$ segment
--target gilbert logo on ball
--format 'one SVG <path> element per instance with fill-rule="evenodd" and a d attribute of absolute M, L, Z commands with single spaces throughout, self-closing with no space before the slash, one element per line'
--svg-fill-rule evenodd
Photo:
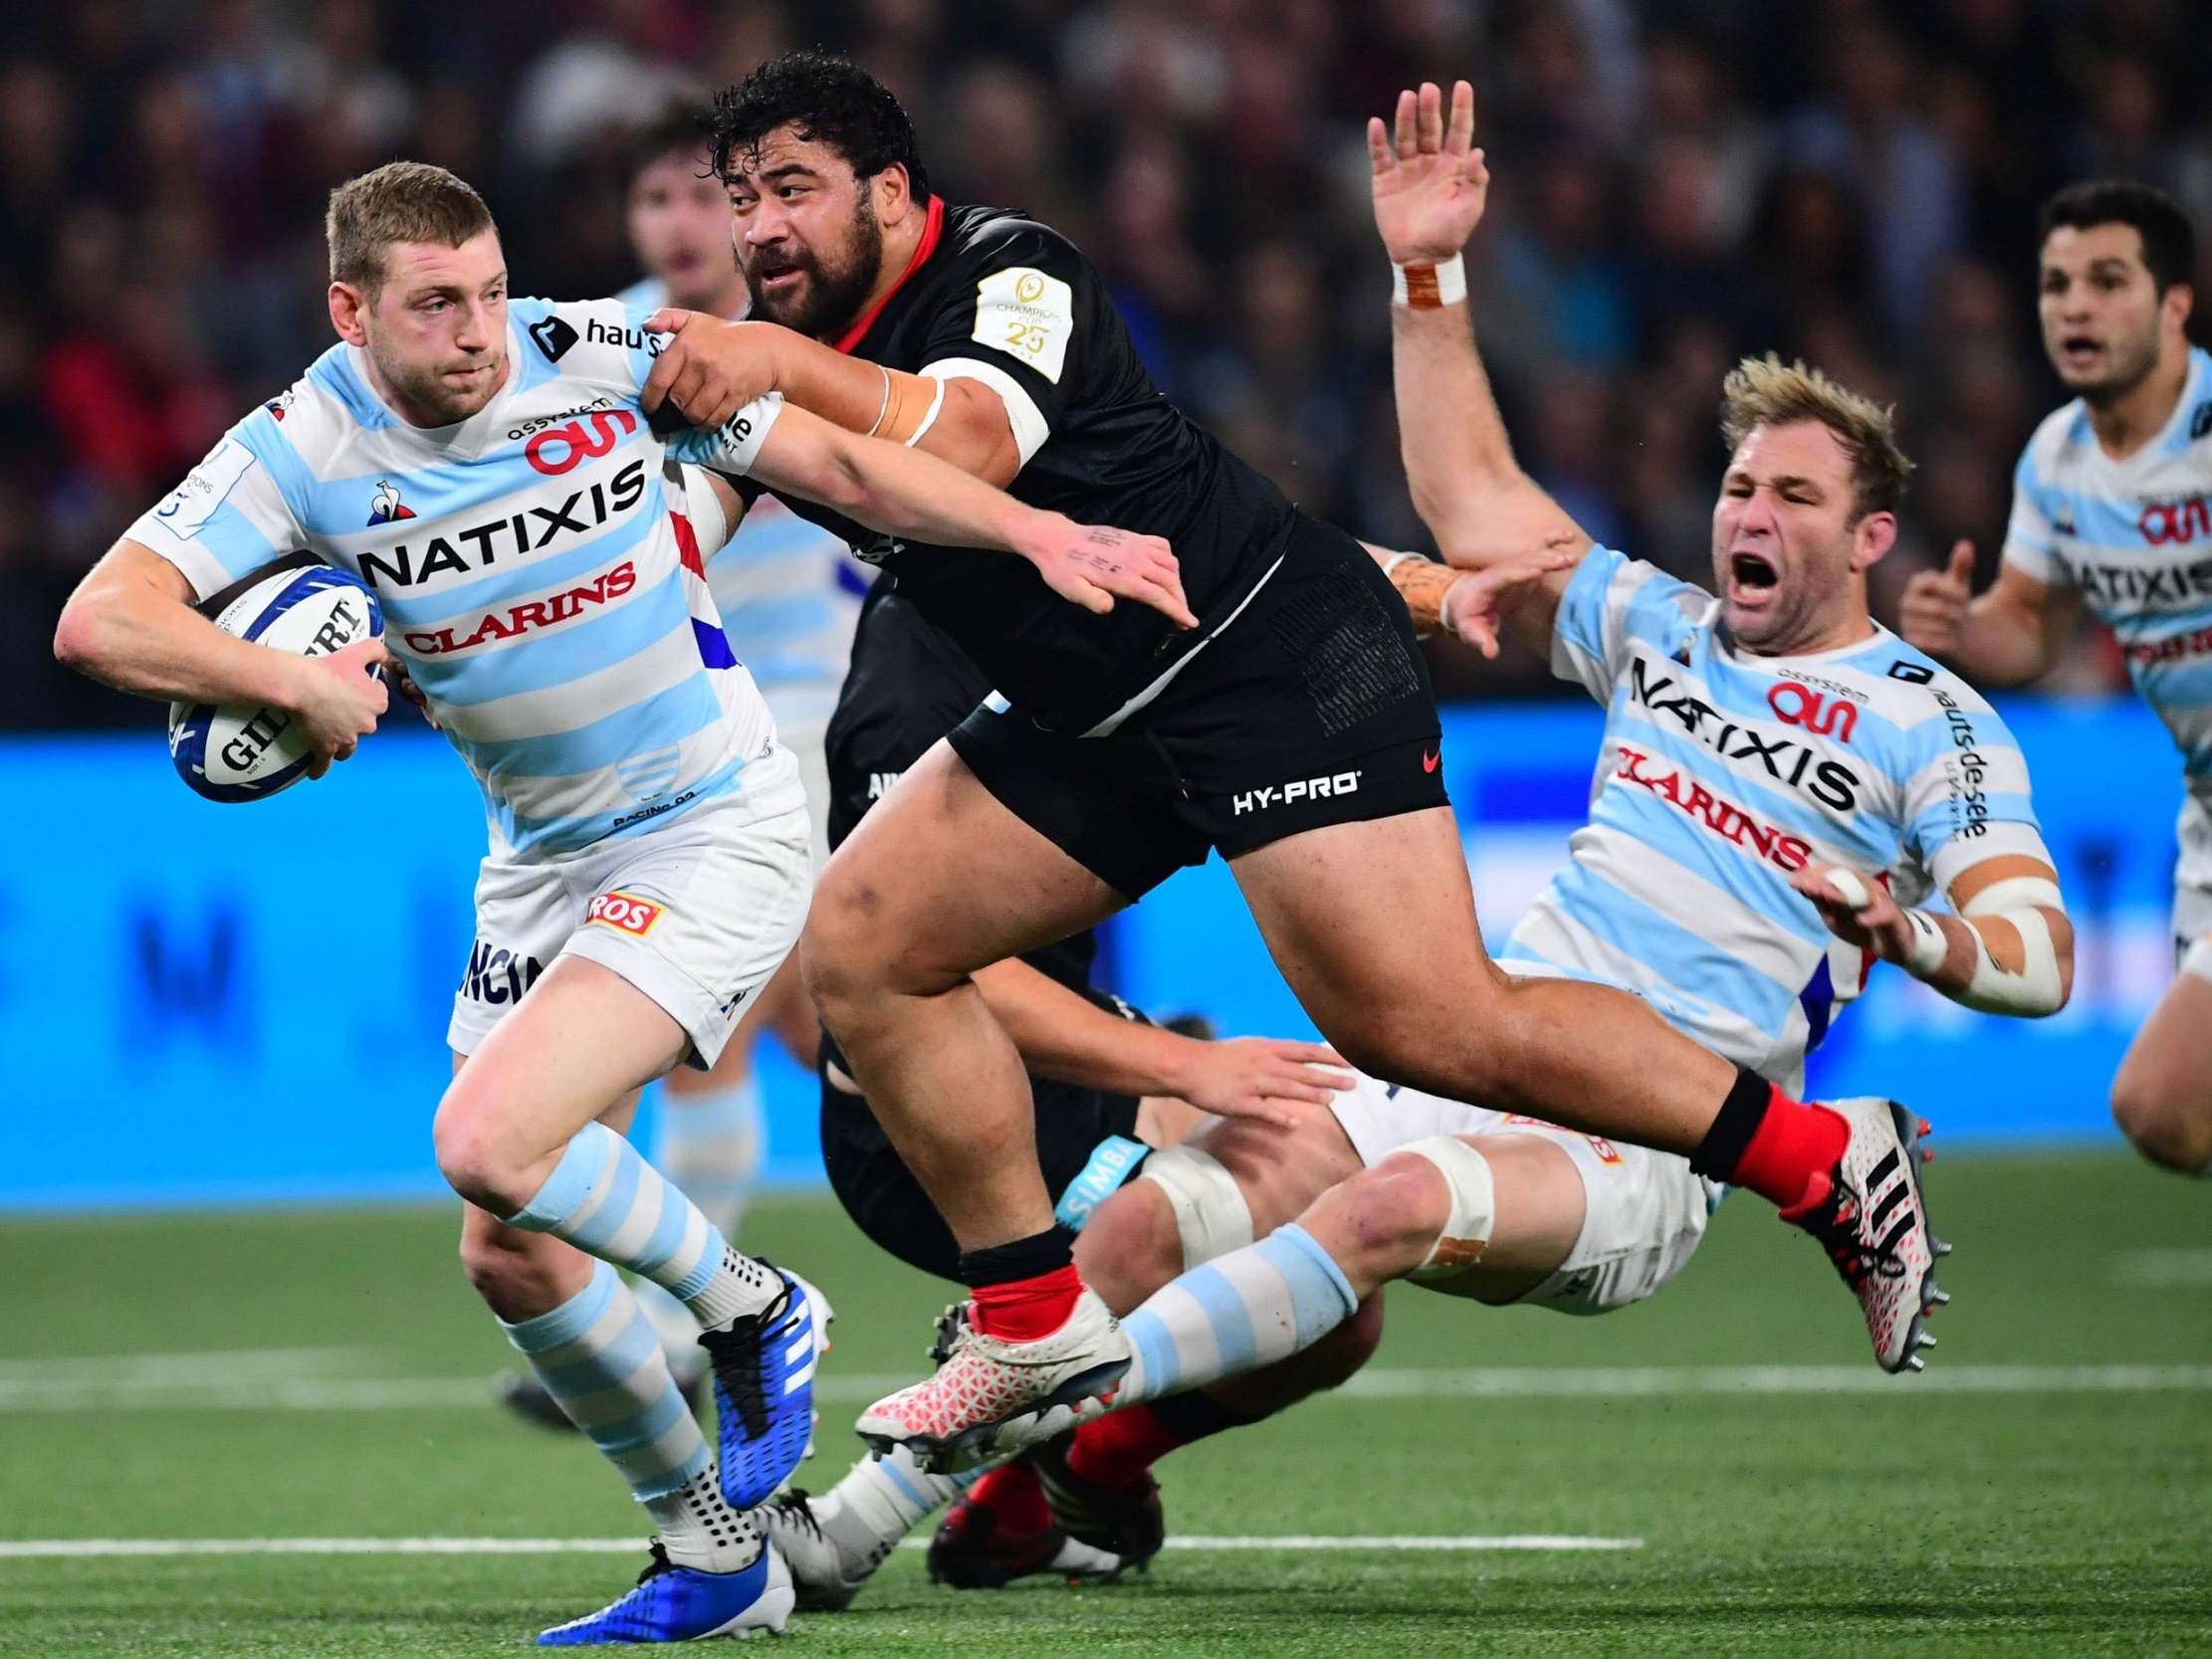
<path fill-rule="evenodd" d="M 381 636 L 384 622 L 376 597 L 358 577 L 300 554 L 255 571 L 200 605 L 216 626 L 236 637 L 304 656 L 329 656 L 361 640 Z M 294 729 L 291 712 L 271 707 L 171 704 L 168 746 L 178 773 L 191 788 L 208 799 L 229 803 L 261 799 L 281 791 L 304 777 L 309 757 L 307 739 Z"/>

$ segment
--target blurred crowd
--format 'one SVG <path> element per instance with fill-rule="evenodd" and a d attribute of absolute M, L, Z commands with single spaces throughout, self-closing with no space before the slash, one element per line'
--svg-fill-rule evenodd
<path fill-rule="evenodd" d="M 146 713 L 53 669 L 46 641 L 62 596 L 121 527 L 329 342 L 320 219 L 332 184 L 395 155 L 443 162 L 484 189 L 503 229 L 517 292 L 571 298 L 612 292 L 636 276 L 624 238 L 616 135 L 673 88 L 717 88 L 785 45 L 846 49 L 900 93 L 947 195 L 1024 208 L 1067 232 L 1109 276 L 1146 360 L 1171 395 L 1317 512 L 1376 541 L 1424 545 L 1396 457 L 1383 262 L 1368 219 L 1362 123 L 1413 79 L 1471 77 L 1496 183 L 1471 265 L 1479 332 L 1524 463 L 1598 537 L 1691 574 L 1705 569 L 1719 378 L 1737 354 L 1780 348 L 1897 405 L 1919 470 L 1902 546 L 1880 569 L 1878 614 L 1909 573 L 1971 536 L 1990 574 L 2020 444 L 2060 395 L 2033 330 L 2034 210 L 2067 178 L 2111 173 L 2161 182 L 2212 227 L 2212 35 L 2199 0 L 75 0 L 0 23 L 0 724 L 38 727 L 147 720 Z M 1439 656 L 1445 691 L 1538 690 L 1543 671 L 1525 660 L 1481 673 Z M 2096 687 L 2113 675 L 2106 650 L 2087 637 L 2061 680 Z"/>

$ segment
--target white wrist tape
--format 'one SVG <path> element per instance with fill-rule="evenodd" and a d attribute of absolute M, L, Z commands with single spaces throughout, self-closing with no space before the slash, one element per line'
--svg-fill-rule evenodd
<path fill-rule="evenodd" d="M 1438 265 L 1393 265 L 1393 304 L 1411 309 L 1436 309 L 1465 302 L 1467 290 L 1462 256 L 1455 254 L 1450 260 Z"/>
<path fill-rule="evenodd" d="M 1388 553 L 1378 561 L 1380 568 L 1386 576 L 1391 574 L 1402 564 L 1418 555 L 1409 551 L 1398 551 Z"/>
<path fill-rule="evenodd" d="M 1451 610 L 1451 596 L 1474 572 L 1466 572 L 1452 580 L 1442 591 L 1438 598 L 1438 626 L 1447 635 L 1464 640 L 1454 622 Z"/>
<path fill-rule="evenodd" d="M 1902 965 L 1917 978 L 1927 979 L 1940 968 L 1947 957 L 1949 948 L 1948 936 L 1938 921 L 1926 911 L 1906 908 L 1902 913 L 1912 930 L 1912 940 L 1909 953 Z"/>

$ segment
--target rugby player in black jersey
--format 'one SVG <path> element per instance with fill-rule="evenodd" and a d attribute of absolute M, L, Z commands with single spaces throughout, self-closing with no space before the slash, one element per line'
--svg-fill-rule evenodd
<path fill-rule="evenodd" d="M 999 1422 L 1109 1392 L 1126 1363 L 1126 1339 L 1078 1278 L 1037 1169 L 1023 1067 L 972 978 L 976 970 L 1094 925 L 1213 850 L 1226 859 L 1279 968 L 1325 1037 L 1354 1064 L 1383 1078 L 1689 1155 L 1700 1171 L 1760 1192 L 1821 1241 L 1858 1294 L 1881 1363 L 1901 1367 L 1930 1249 L 1924 1207 L 1894 1125 L 1797 1101 L 1678 1035 L 1633 995 L 1570 979 L 1508 979 L 1484 954 L 1458 831 L 1444 797 L 1436 706 L 1395 581 L 1421 588 L 1432 568 L 1411 560 L 1389 573 L 1351 537 L 1312 518 L 1159 395 L 1138 359 L 1101 280 L 1069 242 L 1011 210 L 950 204 L 933 193 L 905 111 L 872 76 L 836 57 L 793 52 L 763 65 L 718 101 L 716 166 L 732 197 L 735 244 L 762 321 L 729 323 L 672 311 L 654 319 L 669 340 L 644 394 L 705 425 L 769 390 L 842 425 L 923 446 L 1034 503 L 1159 533 L 1173 544 L 1196 627 L 1132 604 L 1089 613 L 1058 606 L 1023 567 L 968 550 L 906 545 L 790 503 L 842 530 L 977 662 L 998 693 L 908 772 L 824 871 L 802 948 L 810 987 L 873 1111 L 959 1241 L 970 1318 L 939 1371 L 861 1414 L 862 1436 L 953 1463 L 989 1446 Z M 1565 557 L 1534 548 L 1527 564 L 1460 577 L 1446 598 L 1458 631 L 1493 645 L 1496 614 Z M 1378 212 L 1396 184 L 1470 165 L 1465 147 L 1443 156 L 1437 101 L 1405 98 L 1393 176 L 1378 162 Z M 1406 269 L 1405 304 L 1437 304 L 1437 268 Z M 1895 1203 L 1866 1201 L 1870 1182 L 1902 1194 Z"/>
<path fill-rule="evenodd" d="M 1352 1081 L 1324 1046 L 1259 1037 L 1210 1041 L 1157 1025 L 1091 981 L 1097 940 L 1088 929 L 975 973 L 982 994 L 1028 1068 L 1037 1157 L 1057 1222 L 1079 1233 L 1098 1204 L 1134 1178 L 1151 1184 L 1187 1234 L 1183 1254 L 1196 1261 L 1250 1241 L 1252 1228 L 1221 1216 L 1220 1187 L 1235 1181 L 1214 1157 L 1181 1142 L 1213 1113 L 1290 1118 L 1302 1106 L 1323 1106 Z M 840 847 L 878 800 L 991 691 L 988 679 L 887 580 L 870 591 L 853 643 L 850 668 L 826 733 L 829 844 Z M 1066 1465 L 1065 1446 L 1051 1446 L 990 1477 L 989 1504 L 958 1506 L 929 1561 L 932 1576 L 975 1588 L 1042 1569 L 1073 1576 L 1116 1573 L 1158 1552 L 1165 1530 L 1154 1483 L 1104 1488 Z M 828 1493 L 782 1499 L 766 1523 L 792 1572 L 802 1609 L 844 1605 L 900 1538 L 959 1489 L 898 1451 L 881 1463 L 864 1457 Z M 830 1185 L 851 1218 L 878 1247 L 929 1274 L 957 1280 L 959 1245 L 869 1110 L 831 1041 L 820 1059 L 822 1154 Z M 1157 1432 L 1179 1446 L 1265 1415 L 1355 1371 L 1380 1337 L 1380 1301 L 1307 1365 L 1163 1402 Z M 1083 1232 L 1074 1249 L 1086 1280 L 1117 1313 L 1139 1302 L 1158 1270 L 1115 1249 L 1114 1236 Z M 1056 1507 L 1111 1521 L 1112 1550 L 1072 1542 L 1051 1518 Z"/>

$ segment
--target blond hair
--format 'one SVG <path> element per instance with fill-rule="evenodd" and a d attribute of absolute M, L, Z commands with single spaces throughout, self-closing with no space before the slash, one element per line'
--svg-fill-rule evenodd
<path fill-rule="evenodd" d="M 430 243 L 456 248 L 495 225 L 486 203 L 470 185 L 443 167 L 415 161 L 393 161 L 343 183 L 331 192 L 326 223 L 331 280 L 360 288 L 372 304 L 385 281 L 384 252 L 394 242 Z"/>
<path fill-rule="evenodd" d="M 1854 523 L 1871 512 L 1896 512 L 1914 468 L 1895 440 L 1894 409 L 1855 393 L 1799 360 L 1785 365 L 1774 352 L 1760 359 L 1744 358 L 1723 382 L 1720 431 L 1732 452 L 1753 429 L 1815 420 L 1829 429 L 1850 461 L 1854 499 L 1851 518 Z"/>

